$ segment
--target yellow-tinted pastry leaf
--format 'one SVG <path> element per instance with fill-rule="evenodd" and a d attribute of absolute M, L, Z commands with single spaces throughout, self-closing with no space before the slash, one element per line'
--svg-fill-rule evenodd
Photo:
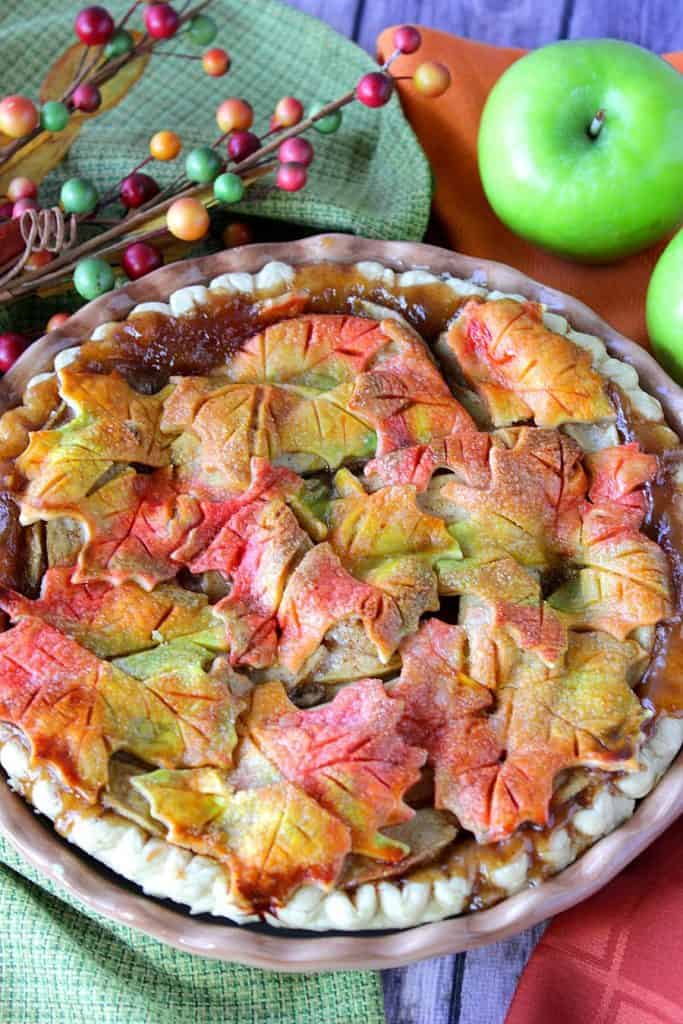
<path fill-rule="evenodd" d="M 349 832 L 345 825 L 297 787 L 283 780 L 263 787 L 243 790 L 234 790 L 219 772 L 205 768 L 192 771 L 158 771 L 134 778 L 134 785 L 149 801 L 152 814 L 168 827 L 170 841 L 217 859 L 230 868 L 231 897 L 246 910 L 266 911 L 281 905 L 301 884 L 314 883 L 328 888 L 336 881 L 349 848 Z"/>
<path fill-rule="evenodd" d="M 26 519 L 45 518 L 74 508 L 100 478 L 115 464 L 135 462 L 151 467 L 159 467 L 168 463 L 168 439 L 159 434 L 159 422 L 165 393 L 149 396 L 137 393 L 116 374 L 79 373 L 66 368 L 60 372 L 60 395 L 73 411 L 73 419 L 56 429 L 35 431 L 31 434 L 28 446 L 16 462 L 28 482 L 22 500 L 22 513 Z"/>

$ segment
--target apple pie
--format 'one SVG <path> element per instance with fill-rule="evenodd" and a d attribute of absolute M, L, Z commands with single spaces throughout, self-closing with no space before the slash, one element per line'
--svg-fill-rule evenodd
<path fill-rule="evenodd" d="M 71 842 L 155 896 L 176 900 L 197 913 L 311 929 L 394 928 L 476 911 L 562 870 L 596 840 L 623 822 L 666 770 L 683 741 L 679 607 L 681 491 L 680 442 L 630 365 L 609 356 L 602 342 L 523 296 L 490 292 L 476 283 L 416 270 L 400 273 L 377 263 L 270 264 L 257 274 L 231 273 L 136 307 L 126 319 L 103 324 L 29 381 L 20 403 L 0 419 L 0 760 L 9 782 Z"/>

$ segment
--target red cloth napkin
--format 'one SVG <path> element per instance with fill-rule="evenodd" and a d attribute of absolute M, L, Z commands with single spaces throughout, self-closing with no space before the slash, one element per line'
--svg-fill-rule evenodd
<path fill-rule="evenodd" d="M 683 825 L 680 821 L 594 898 L 557 917 L 545 933 L 524 972 L 506 1021 L 512 1024 L 683 1024 L 683 850 Z M 485 197 L 477 170 L 476 141 L 480 116 L 488 92 L 502 72 L 525 51 L 493 47 L 424 28 L 422 48 L 415 55 L 399 58 L 392 69 L 397 74 L 408 74 L 424 59 L 439 60 L 451 68 L 454 86 L 436 101 L 423 98 L 407 82 L 398 83 L 404 109 L 432 164 L 436 180 L 434 211 L 449 245 L 465 253 L 506 262 L 552 286 L 579 297 L 629 337 L 647 345 L 644 304 L 648 278 L 664 243 L 609 267 L 580 266 L 551 255 L 510 233 L 495 216 Z M 377 48 L 383 60 L 393 51 L 393 28 L 380 35 Z M 683 72 L 683 53 L 666 56 Z"/>
<path fill-rule="evenodd" d="M 587 901 L 556 917 L 542 938 L 524 972 L 508 1014 L 506 1024 L 681 1024 L 683 1020 L 683 968 L 680 961 L 683 950 L 683 823 L 681 819 L 605 888 Z"/>

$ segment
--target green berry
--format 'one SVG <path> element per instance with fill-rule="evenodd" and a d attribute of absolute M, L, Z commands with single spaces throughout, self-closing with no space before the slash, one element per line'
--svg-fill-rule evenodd
<path fill-rule="evenodd" d="M 64 103 L 57 101 L 49 101 L 42 106 L 41 115 L 41 126 L 43 130 L 54 133 L 60 132 L 67 126 L 70 116 L 68 108 Z"/>
<path fill-rule="evenodd" d="M 331 134 L 337 131 L 341 125 L 342 117 L 341 110 L 337 110 L 325 116 L 314 122 L 313 126 L 316 131 L 323 134 Z M 314 116 L 328 103 L 316 103 L 311 108 L 309 112 L 309 116 Z"/>
<path fill-rule="evenodd" d="M 131 51 L 134 46 L 134 40 L 131 34 L 125 29 L 117 29 L 105 47 L 104 52 L 105 59 L 109 60 L 117 58 Z"/>
<path fill-rule="evenodd" d="M 207 15 L 203 14 L 199 14 L 190 20 L 188 28 L 188 34 L 192 42 L 199 46 L 206 46 L 213 42 L 218 32 L 218 27 L 214 19 Z"/>
<path fill-rule="evenodd" d="M 230 172 L 226 172 L 218 176 L 214 182 L 214 194 L 216 199 L 220 202 L 226 204 L 232 204 L 238 202 L 242 197 L 244 193 L 244 185 L 242 179 L 236 174 Z"/>
<path fill-rule="evenodd" d="M 186 175 L 192 181 L 203 184 L 211 182 L 216 178 L 222 168 L 222 161 L 218 153 L 207 145 L 191 150 L 186 157 L 185 166 Z"/>
<path fill-rule="evenodd" d="M 91 214 L 98 204 L 98 194 L 94 186 L 83 178 L 73 178 L 66 181 L 62 186 L 60 194 L 60 201 L 66 213 L 81 214 Z"/>
<path fill-rule="evenodd" d="M 120 272 L 115 275 L 113 288 L 117 290 L 126 287 L 130 282 L 130 280 L 126 274 Z"/>
<path fill-rule="evenodd" d="M 83 298 L 89 301 L 94 299 L 109 291 L 113 288 L 115 280 L 114 273 L 110 265 L 103 259 L 92 257 L 80 260 L 76 266 L 73 279 L 76 290 Z"/>

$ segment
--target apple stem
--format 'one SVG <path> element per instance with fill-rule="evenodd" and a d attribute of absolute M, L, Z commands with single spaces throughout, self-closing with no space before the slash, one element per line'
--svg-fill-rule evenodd
<path fill-rule="evenodd" d="M 605 109 L 599 109 L 596 113 L 587 129 L 588 137 L 595 140 L 599 135 L 606 118 Z"/>

